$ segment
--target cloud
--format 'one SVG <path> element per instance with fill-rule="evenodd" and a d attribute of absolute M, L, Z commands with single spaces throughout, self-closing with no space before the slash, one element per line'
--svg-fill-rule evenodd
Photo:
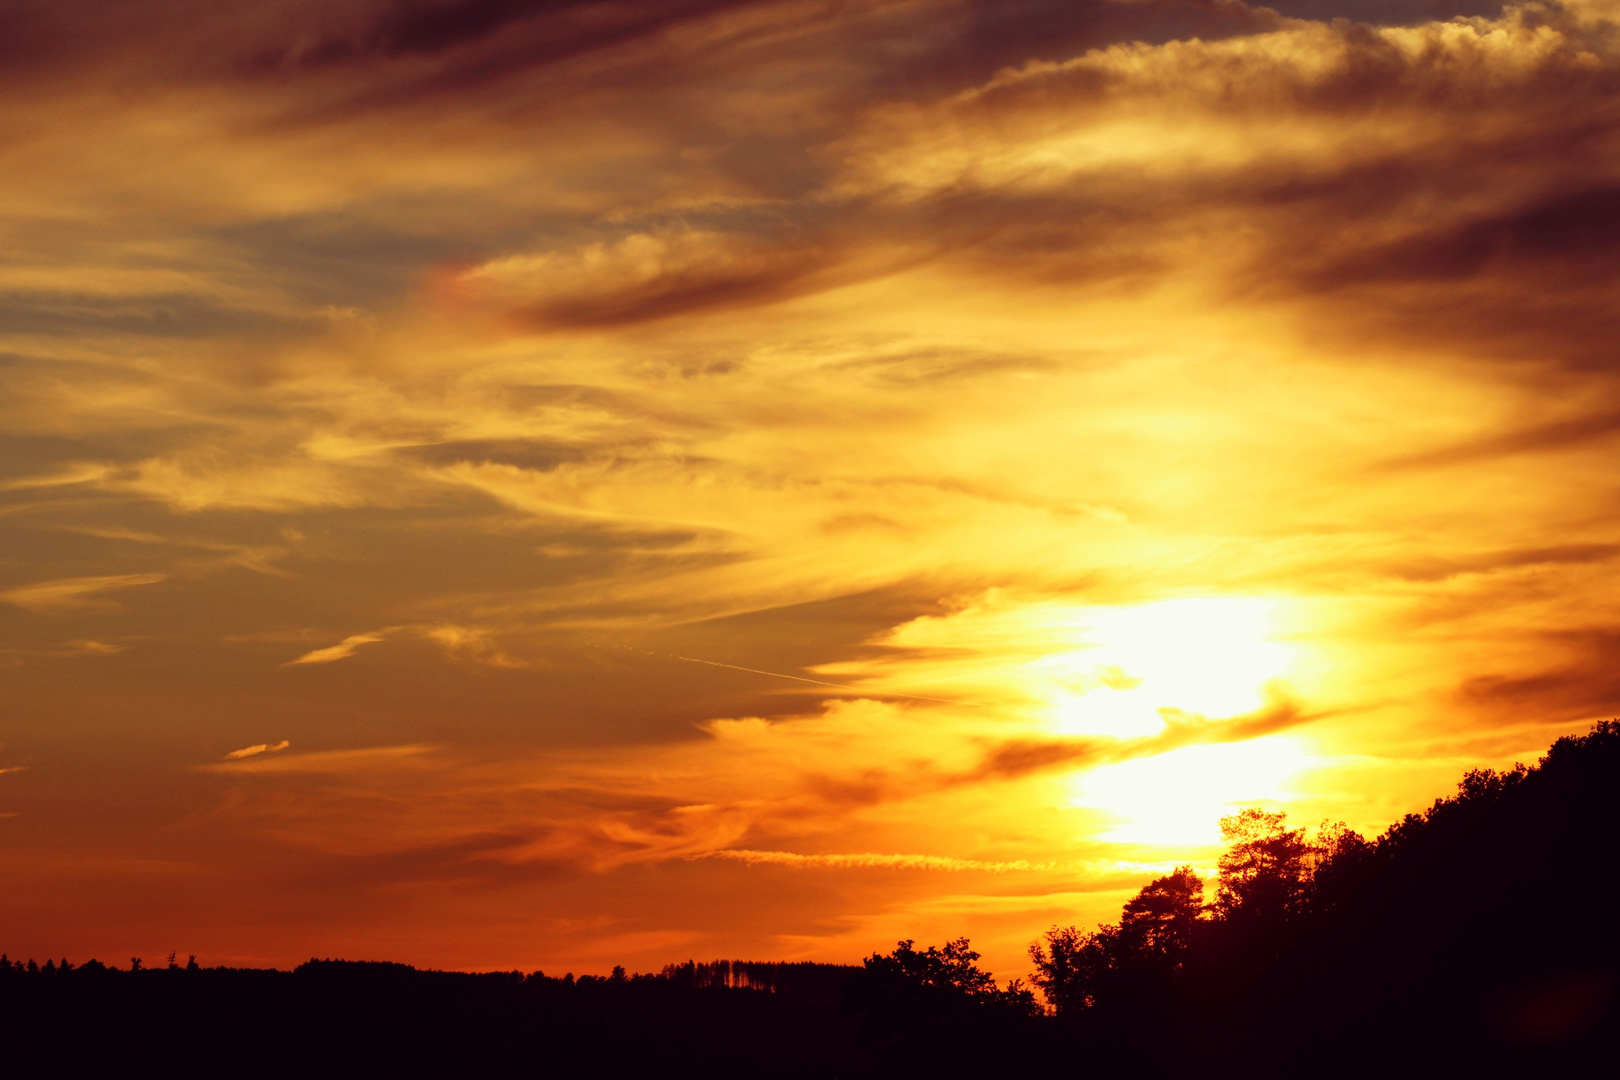
<path fill-rule="evenodd" d="M 61 651 L 61 655 L 88 655 L 99 656 L 112 655 L 125 651 L 127 646 L 86 639 L 77 639 L 65 643 Z"/>
<path fill-rule="evenodd" d="M 50 858 L 102 867 L 112 804 L 133 856 L 188 870 L 185 897 L 243 933 L 359 941 L 334 913 L 357 910 L 390 953 L 509 923 L 499 947 L 587 949 L 632 938 L 857 956 L 876 918 L 992 938 L 1018 962 L 1024 928 L 1098 916 L 1166 851 L 1109 840 L 1108 808 L 1075 801 L 1088 770 L 1218 742 L 1239 774 L 1253 741 L 1281 732 L 1313 771 L 1289 805 L 1376 828 L 1447 789 L 1463 752 L 1524 753 L 1612 700 L 1615 516 L 1615 131 L 1620 70 L 1609 6 L 1542 3 L 1429 19 L 1427 2 L 1301 0 L 1276 11 L 1227 2 L 548 3 L 500 0 L 14 3 L 0 76 L 14 102 L 1 155 L 0 514 L 6 659 L 149 648 L 151 662 L 18 663 L 7 701 L 30 740 L 73 740 L 84 715 L 126 717 L 110 738 L 150 756 L 152 725 L 203 730 L 219 703 L 317 753 L 261 752 L 200 767 L 177 795 L 161 767 L 117 780 Z M 131 612 L 110 605 L 117 588 L 167 576 L 176 583 Z M 958 874 L 840 872 L 855 867 L 1002 872 L 994 898 Z M 49 887 L 83 905 L 132 891 L 75 881 Z M 161 835 L 138 824 L 179 798 L 194 812 Z M 1238 617 L 1260 605 L 1279 625 L 1247 642 Z M 1128 656 L 1108 631 L 1151 613 Z M 74 643 L 28 610 L 75 614 Z M 1265 701 L 1254 691 L 1278 673 L 1298 689 Z M 324 665 L 319 695 L 284 667 Z"/>
<path fill-rule="evenodd" d="M 105 575 L 57 579 L 19 587 L 0 593 L 0 600 L 37 613 L 59 615 L 105 609 L 117 606 L 113 601 L 100 598 L 99 594 L 109 591 L 160 582 L 168 578 L 166 573 L 140 573 L 136 574 Z"/>
<path fill-rule="evenodd" d="M 288 666 L 303 664 L 325 664 L 345 659 L 353 655 L 362 646 L 384 640 L 393 630 L 389 629 L 380 631 L 351 635 L 335 645 L 309 651 L 288 662 Z"/>
<path fill-rule="evenodd" d="M 500 647 L 492 633 L 486 629 L 448 624 L 419 628 L 420 633 L 443 646 L 449 655 L 477 663 L 499 668 L 520 668 L 526 666 L 523 661 L 513 658 Z"/>
<path fill-rule="evenodd" d="M 501 668 L 519 668 L 527 666 L 525 661 L 514 658 L 501 648 L 495 633 L 488 628 L 467 626 L 449 623 L 386 627 L 380 630 L 348 636 L 335 645 L 309 651 L 288 662 L 286 666 L 302 664 L 326 664 L 349 658 L 362 646 L 380 642 L 402 634 L 408 634 L 430 640 L 442 646 L 448 656 L 478 664 Z"/>
<path fill-rule="evenodd" d="M 1043 872 L 1053 870 L 1054 864 L 1024 861 L 994 862 L 929 855 L 857 853 L 845 854 L 801 854 L 783 851 L 764 851 L 745 849 L 726 849 L 705 853 L 697 858 L 730 860 L 751 864 L 782 865 L 792 867 L 923 870 L 956 872 L 969 871 L 996 873 L 1027 872 Z"/>
<path fill-rule="evenodd" d="M 455 284 L 469 295 L 506 304 L 516 317 L 536 327 L 580 328 L 632 324 L 659 318 L 768 303 L 826 287 L 826 282 L 815 283 L 812 276 L 839 258 L 797 237 L 726 236 L 712 233 L 674 232 L 661 235 L 634 233 L 610 245 L 596 243 L 576 251 L 504 257 L 462 273 Z"/>
<path fill-rule="evenodd" d="M 193 511 L 215 508 L 245 508 L 286 511 L 303 507 L 348 506 L 391 501 L 385 487 L 367 490 L 354 468 L 341 469 L 293 450 L 270 460 L 257 456 L 235 461 L 206 447 L 197 452 L 182 458 L 156 458 L 138 463 L 133 476 L 121 480 L 117 486 L 144 497 L 169 503 L 182 510 Z"/>
<path fill-rule="evenodd" d="M 275 753 L 285 750 L 290 746 L 290 741 L 283 740 L 275 745 L 261 743 L 227 753 L 221 760 L 231 761 L 244 759 L 267 753 Z"/>
<path fill-rule="evenodd" d="M 1055 872 L 1058 851 L 1068 860 L 1090 858 L 1086 845 L 1064 840 L 1047 859 L 981 854 L 809 854 L 743 844 L 743 840 L 859 836 L 877 820 L 904 825 L 896 835 L 926 836 L 948 846 L 949 829 L 933 819 L 943 799 L 961 799 L 966 788 L 984 788 L 983 821 L 1028 813 L 1027 796 L 1008 783 L 1044 784 L 1039 774 L 1146 757 L 1198 742 L 1236 742 L 1301 722 L 1286 704 L 1224 721 L 1181 718 L 1156 739 L 1097 741 L 1076 754 L 1080 741 L 1051 741 L 1031 753 L 1032 742 L 1007 744 L 985 756 L 981 748 L 994 724 L 935 705 L 896 706 L 857 700 L 826 704 L 816 713 L 774 723 L 752 718 L 710 722 L 706 739 L 617 751 L 585 749 L 498 756 L 416 744 L 265 758 L 210 769 L 251 769 L 271 782 L 235 793 L 219 811 L 285 846 L 364 860 L 353 872 L 396 880 L 519 880 L 573 873 L 607 874 L 640 863 L 717 860 L 808 869 L 886 869 L 1035 874 Z M 1037 830 L 1062 829 L 1059 815 Z"/>
<path fill-rule="evenodd" d="M 1545 454 L 1580 448 L 1594 442 L 1607 440 L 1620 434 L 1620 412 L 1602 412 L 1533 426 L 1496 434 L 1461 444 L 1407 454 L 1378 463 L 1374 468 L 1380 471 L 1439 468 L 1467 464 L 1523 454 Z"/>
<path fill-rule="evenodd" d="M 1522 657 L 1504 661 L 1497 670 L 1474 671 L 1457 686 L 1451 698 L 1462 707 L 1480 710 L 1519 722 L 1570 723 L 1608 719 L 1620 712 L 1620 678 L 1609 661 L 1620 644 L 1620 629 L 1608 624 L 1583 628 L 1559 628 L 1542 635 L 1539 648 Z"/>
<path fill-rule="evenodd" d="M 1389 574 L 1415 581 L 1433 581 L 1466 574 L 1480 575 L 1549 568 L 1561 565 L 1605 563 L 1620 555 L 1620 544 L 1595 543 L 1499 550 L 1440 558 L 1418 554 L 1392 563 L 1386 568 Z"/>
<path fill-rule="evenodd" d="M 564 463 L 581 460 L 590 456 L 595 447 L 532 439 L 504 439 L 453 440 L 400 448 L 397 453 L 440 467 L 461 464 L 496 464 L 541 471 L 555 468 Z"/>
<path fill-rule="evenodd" d="M 75 639 L 46 647 L 25 649 L 12 648 L 0 649 L 0 655 L 7 655 L 13 657 L 15 663 L 21 663 L 23 658 L 28 656 L 51 658 L 61 657 L 108 656 L 124 652 L 128 646 L 117 644 L 112 644 L 89 639 Z"/>
<path fill-rule="evenodd" d="M 489 78 L 505 70 L 558 63 L 578 55 L 632 42 L 696 17 L 743 5 L 749 0 L 690 0 L 667 3 L 638 2 L 608 6 L 589 0 L 457 0 L 432 4 L 393 0 L 373 13 L 368 24 L 347 35 L 299 44 L 280 57 L 264 56 L 260 63 L 277 66 L 290 62 L 308 69 L 378 58 L 444 54 L 497 37 L 494 49 L 460 67 L 458 74 L 440 76 L 459 83 Z"/>
<path fill-rule="evenodd" d="M 1190 745 L 1247 741 L 1324 718 L 1328 713 L 1307 711 L 1276 686 L 1267 690 L 1268 704 L 1253 712 L 1231 717 L 1214 719 L 1167 706 L 1158 710 L 1166 723 L 1162 733 L 1133 739 L 1012 739 L 996 747 L 973 770 L 951 777 L 953 783 L 1017 778 L 1049 770 L 1087 768 L 1161 754 Z"/>
<path fill-rule="evenodd" d="M 93 463 L 65 463 L 58 471 L 49 475 L 26 477 L 0 482 L 0 491 L 24 491 L 33 489 L 62 487 L 96 482 L 105 479 L 110 471 L 107 466 Z"/>
<path fill-rule="evenodd" d="M 201 770 L 233 774 L 248 770 L 269 774 L 325 776 L 363 776 L 384 773 L 393 769 L 422 769 L 424 761 L 439 748 L 425 744 L 414 743 L 330 751 L 309 752 L 273 758 L 253 754 L 254 760 L 240 768 L 217 764 L 198 766 Z"/>
<path fill-rule="evenodd" d="M 1604 259 L 1620 242 L 1620 188 L 1606 187 L 1560 194 L 1508 213 L 1491 215 L 1433 234 L 1414 236 L 1345 261 L 1318 280 L 1323 286 L 1373 280 L 1444 280 L 1470 278 L 1494 269 L 1516 266 L 1538 273 L 1558 273 L 1563 264 L 1578 272 L 1589 259 Z"/>

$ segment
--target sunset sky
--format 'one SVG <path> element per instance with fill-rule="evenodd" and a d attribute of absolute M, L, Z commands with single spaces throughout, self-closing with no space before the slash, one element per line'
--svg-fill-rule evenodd
<path fill-rule="evenodd" d="M 1050 925 L 1108 920 L 1143 882 L 1177 864 L 1214 865 L 1220 816 L 1254 804 L 1374 832 L 1450 790 L 1466 767 L 1511 765 L 1620 708 L 1620 4 L 1389 0 L 791 0 L 0 0 L 0 949 L 15 955 L 289 966 L 315 955 L 560 974 L 726 957 L 853 962 L 900 939 L 971 938 L 1000 978 L 1026 973 L 1025 945 Z"/>

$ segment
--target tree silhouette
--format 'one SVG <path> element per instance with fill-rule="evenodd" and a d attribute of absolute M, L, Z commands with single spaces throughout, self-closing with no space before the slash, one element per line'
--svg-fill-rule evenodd
<path fill-rule="evenodd" d="M 912 940 L 902 940 L 891 954 L 874 954 L 865 960 L 862 969 L 846 980 L 843 996 L 844 1008 L 862 1015 L 857 1037 L 888 1074 L 900 1076 L 966 1075 L 970 1061 L 986 1067 L 999 1060 L 1003 1065 L 1026 1044 L 1025 1026 L 1040 1014 L 1032 993 L 1017 980 L 1000 989 L 991 974 L 978 967 L 980 956 L 964 937 L 919 951 Z"/>
<path fill-rule="evenodd" d="M 1127 963 L 1175 966 L 1191 942 L 1203 909 L 1204 881 L 1188 866 L 1182 866 L 1170 874 L 1156 879 L 1143 888 L 1123 909 L 1118 938 Z"/>
<path fill-rule="evenodd" d="M 1119 925 L 1101 925 L 1093 932 L 1083 932 L 1074 927 L 1053 927 L 1028 950 L 1036 970 L 1031 980 L 1057 1014 L 1070 1016 L 1106 1003 L 1110 998 L 1139 1000 L 1154 982 L 1163 982 L 1178 968 L 1193 939 L 1203 912 L 1204 881 L 1188 866 L 1184 866 L 1145 885 L 1124 907 Z"/>
<path fill-rule="evenodd" d="M 1061 928 L 1054 926 L 1046 932 L 1042 941 L 1031 944 L 1029 953 L 1036 970 L 1031 980 L 1055 1012 L 1061 1015 L 1072 1015 L 1084 1009 L 1095 1007 L 1107 993 L 1116 968 L 1118 927 L 1105 925 L 1092 932 L 1083 932 L 1072 926 Z"/>
<path fill-rule="evenodd" d="M 1310 842 L 1304 829 L 1286 829 L 1286 814 L 1250 808 L 1220 820 L 1221 834 L 1229 849 L 1219 859 L 1219 877 L 1214 912 L 1219 919 L 1277 923 L 1300 910 L 1319 854 L 1319 848 Z"/>

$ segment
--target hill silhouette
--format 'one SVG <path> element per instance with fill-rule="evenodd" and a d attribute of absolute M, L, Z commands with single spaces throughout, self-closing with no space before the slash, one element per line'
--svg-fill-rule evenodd
<path fill-rule="evenodd" d="M 1229 847 L 1221 860 L 1214 903 L 1201 910 L 1187 868 L 1151 884 L 1126 907 L 1120 924 L 1090 932 L 1055 928 L 1032 948 L 1039 983 L 1055 1005 L 1070 1047 L 1083 1048 L 1094 1061 L 1157 1076 L 1193 1067 L 1239 1076 L 1361 1076 L 1393 1066 L 1443 1075 L 1593 1075 L 1610 1075 L 1620 1042 L 1615 999 L 1620 962 L 1620 898 L 1614 866 L 1620 832 L 1620 724 L 1610 720 L 1584 736 L 1559 739 L 1536 767 L 1469 771 L 1455 795 L 1397 823 L 1370 842 L 1341 826 L 1290 830 L 1281 815 L 1251 810 L 1222 821 Z"/>
<path fill-rule="evenodd" d="M 1248 809 L 1221 822 L 1227 845 L 1212 883 L 1185 866 L 1150 883 L 1122 909 L 1120 921 L 1090 930 L 1055 926 L 1031 947 L 1033 985 L 995 983 L 966 939 L 921 949 L 909 940 L 856 966 L 725 961 L 671 965 L 658 974 L 588 977 L 422 971 L 400 964 L 313 960 L 291 972 L 168 965 L 154 969 L 0 959 L 0 1031 L 7 1074 L 22 1076 L 485 1076 L 949 1077 L 1009 1073 L 1232 1077 L 1363 1076 L 1371 1072 L 1472 1076 L 1612 1076 L 1620 1039 L 1620 894 L 1612 865 L 1620 835 L 1620 722 L 1603 722 L 1586 735 L 1558 740 L 1537 766 L 1468 772 L 1456 793 L 1368 840 L 1340 826 L 1292 829 L 1281 814 Z"/>

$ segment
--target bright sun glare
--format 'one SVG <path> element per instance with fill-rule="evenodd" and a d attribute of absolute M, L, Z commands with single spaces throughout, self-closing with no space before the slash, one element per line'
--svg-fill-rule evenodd
<path fill-rule="evenodd" d="M 1264 600 L 1199 598 L 1166 601 L 1130 607 L 1084 609 L 1077 628 L 1083 642 L 1079 649 L 1049 657 L 1044 663 L 1058 688 L 1052 700 L 1058 727 L 1067 733 L 1132 737 L 1156 734 L 1164 725 L 1159 709 L 1171 708 L 1215 718 L 1251 712 L 1264 704 L 1264 686 L 1287 675 L 1293 659 L 1293 647 L 1273 639 L 1274 602 Z"/>
<path fill-rule="evenodd" d="M 1165 709 L 1218 721 L 1255 712 L 1300 675 L 1305 655 L 1283 631 L 1296 625 L 1300 613 L 1285 600 L 1250 597 L 1182 598 L 1129 606 L 1084 606 L 1054 603 L 1026 604 L 994 596 L 947 616 L 919 618 L 897 629 L 887 640 L 892 644 L 947 656 L 935 669 L 939 683 L 921 683 L 930 691 L 972 678 L 977 691 L 997 690 L 1031 709 L 1049 731 L 1068 737 L 1150 738 L 1166 730 Z M 1277 734 L 1239 742 L 1191 746 L 1096 768 L 1074 777 L 1072 804 L 1106 812 L 1115 822 L 1106 839 L 1143 844 L 1200 845 L 1218 840 L 1218 818 L 1246 805 L 1287 801 L 1287 785 L 1314 764 L 1299 736 Z M 979 667 L 964 662 L 962 653 L 978 654 Z"/>
<path fill-rule="evenodd" d="M 1104 810 L 1116 819 L 1102 837 L 1119 842 L 1190 847 L 1218 841 L 1218 820 L 1244 806 L 1287 800 L 1287 782 L 1310 766 L 1311 760 L 1294 737 L 1273 736 L 1244 742 L 1194 746 L 1093 770 L 1076 778 L 1074 804 Z"/>
<path fill-rule="evenodd" d="M 1085 609 L 1079 625 L 1084 646 L 1045 661 L 1057 688 L 1051 698 L 1056 725 L 1065 733 L 1137 737 L 1154 735 L 1164 728 L 1163 708 L 1218 718 L 1251 712 L 1265 704 L 1265 687 L 1287 676 L 1294 659 L 1294 647 L 1275 639 L 1275 602 L 1257 599 L 1199 598 L 1174 600 L 1130 607 Z M 1107 838 L 1124 842 L 1183 845 L 1214 842 L 1219 818 L 1239 805 L 1285 799 L 1283 784 L 1306 767 L 1309 759 L 1295 738 L 1277 736 L 1238 743 L 1194 746 L 1096 769 L 1076 779 L 1076 804 L 1104 810 L 1118 819 Z"/>

